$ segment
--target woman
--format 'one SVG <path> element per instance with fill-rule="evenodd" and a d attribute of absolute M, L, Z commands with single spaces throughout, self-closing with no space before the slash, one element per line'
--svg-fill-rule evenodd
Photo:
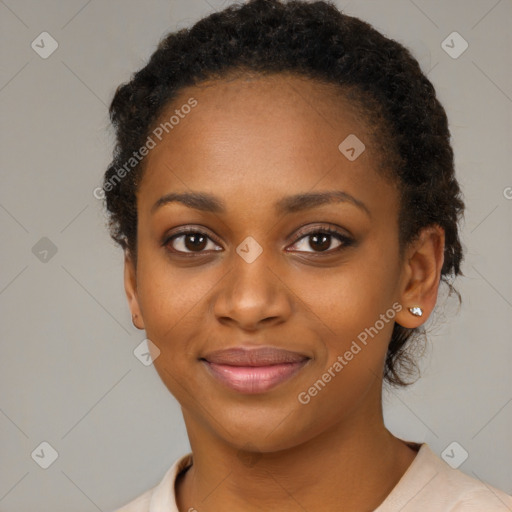
<path fill-rule="evenodd" d="M 440 284 L 461 273 L 462 251 L 457 228 L 464 207 L 455 174 L 446 115 L 432 86 L 408 51 L 360 20 L 341 14 L 331 3 L 255 0 L 232 6 L 164 38 L 146 66 L 117 90 L 109 111 L 118 136 L 114 158 L 105 175 L 104 186 L 112 236 L 125 252 L 125 288 L 135 327 L 145 330 L 154 364 L 162 380 L 181 405 L 192 451 L 175 462 L 159 484 L 119 510 L 156 512 L 237 510 L 379 511 L 511 510 L 511 496 L 449 467 L 426 445 L 400 439 L 387 430 L 382 419 L 382 385 L 406 386 L 415 369 L 411 344 L 434 309 Z"/>

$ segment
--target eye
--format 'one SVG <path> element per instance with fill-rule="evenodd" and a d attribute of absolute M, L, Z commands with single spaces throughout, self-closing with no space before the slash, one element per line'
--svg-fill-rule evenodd
<path fill-rule="evenodd" d="M 353 244 L 353 239 L 337 230 L 327 226 L 328 227 L 317 227 L 308 231 L 300 230 L 292 247 L 299 252 L 310 252 L 319 254 L 327 252 L 330 253 L 340 250 Z M 196 228 L 189 227 L 181 230 L 173 235 L 166 237 L 162 244 L 169 252 L 177 254 L 201 254 L 210 251 L 219 251 L 223 249 L 206 233 Z M 332 245 L 333 241 L 339 243 L 333 249 Z"/>
<path fill-rule="evenodd" d="M 327 252 L 331 253 L 349 246 L 353 244 L 354 240 L 335 229 L 329 227 L 321 228 L 317 227 L 306 232 L 302 231 L 298 233 L 298 237 L 292 247 L 293 247 L 300 252 L 322 253 Z M 338 245 L 332 248 L 333 241 L 338 242 Z M 312 250 L 307 251 L 308 248 Z"/>
<path fill-rule="evenodd" d="M 188 254 L 199 253 L 199 254 L 208 250 L 213 250 L 218 251 L 214 247 L 219 247 L 207 234 L 195 228 L 187 228 L 165 239 L 163 244 L 170 252 Z"/>

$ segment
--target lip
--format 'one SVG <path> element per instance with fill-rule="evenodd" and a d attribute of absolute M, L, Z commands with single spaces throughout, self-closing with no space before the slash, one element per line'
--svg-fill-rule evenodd
<path fill-rule="evenodd" d="M 253 348 L 237 347 L 213 352 L 200 359 L 207 369 L 209 374 L 221 383 L 234 390 L 242 393 L 253 394 L 262 393 L 272 389 L 296 375 L 307 363 L 311 359 L 306 355 L 272 347 L 261 347 Z"/>

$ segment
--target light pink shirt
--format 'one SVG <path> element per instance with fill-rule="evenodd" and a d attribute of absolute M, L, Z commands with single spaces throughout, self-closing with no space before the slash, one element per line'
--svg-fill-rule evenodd
<path fill-rule="evenodd" d="M 434 453 L 427 444 L 423 443 L 410 466 L 388 496 L 374 512 L 512 512 L 512 496 L 496 488 L 467 475 L 460 470 L 451 468 L 448 464 Z M 178 512 L 175 494 L 175 481 L 178 474 L 192 464 L 192 454 L 190 453 L 177 460 L 167 472 L 159 484 L 115 512 Z"/>

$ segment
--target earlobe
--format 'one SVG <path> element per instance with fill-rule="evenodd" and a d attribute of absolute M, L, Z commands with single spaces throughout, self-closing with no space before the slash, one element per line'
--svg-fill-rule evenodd
<path fill-rule="evenodd" d="M 138 329 L 145 329 L 144 324 L 138 300 L 137 287 L 136 270 L 135 265 L 128 251 L 125 249 L 124 270 L 124 286 L 132 318 L 133 325 Z"/>
<path fill-rule="evenodd" d="M 444 261 L 444 253 L 445 235 L 444 230 L 440 226 L 434 225 L 423 229 L 416 241 L 406 250 L 400 292 L 400 302 L 404 308 L 396 315 L 396 322 L 406 328 L 414 328 L 419 326 L 427 320 L 435 306 L 438 292 L 442 268 Z"/>

